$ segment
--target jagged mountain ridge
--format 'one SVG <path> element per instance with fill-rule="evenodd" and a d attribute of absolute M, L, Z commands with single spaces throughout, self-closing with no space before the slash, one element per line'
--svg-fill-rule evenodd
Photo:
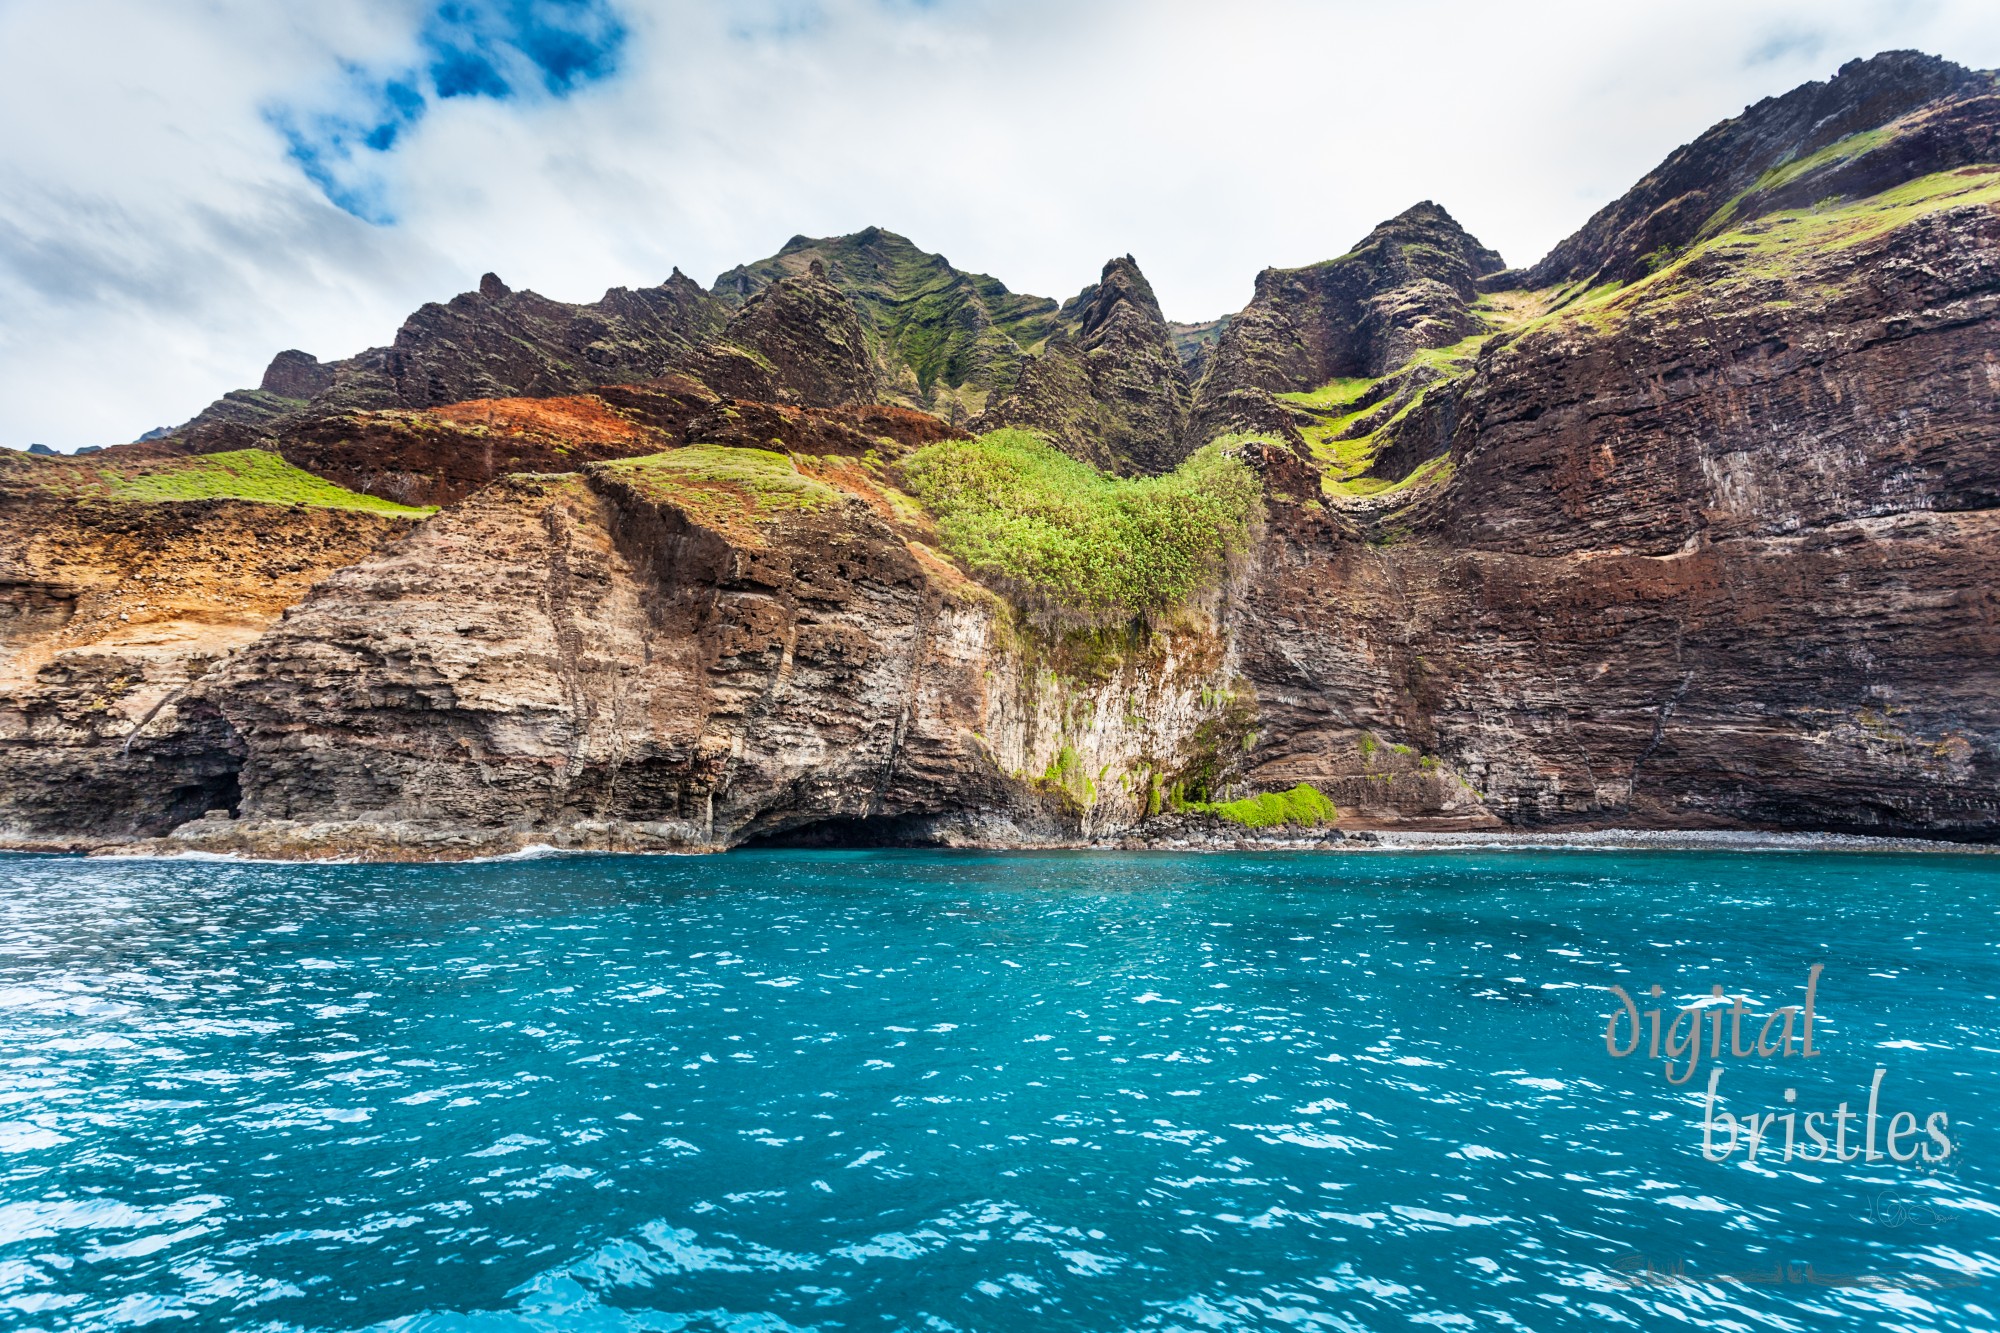
<path fill-rule="evenodd" d="M 1107 262 L 1100 279 L 1061 308 L 1057 325 L 1038 354 L 1024 358 L 1012 387 L 972 423 L 974 430 L 1016 426 L 1037 430 L 1066 452 L 1111 473 L 1157 473 L 1169 470 L 1192 449 L 1187 437 L 1191 390 L 1188 373 L 1151 287 L 1130 255 Z"/>
<path fill-rule="evenodd" d="M 1628 192 L 1604 208 L 1529 271 L 1522 286 L 1539 287 L 1578 281 L 1629 281 L 1646 273 L 1649 259 L 1684 248 L 1712 218 L 1739 199 L 1734 220 L 1747 221 L 1765 211 L 1810 203 L 1833 194 L 1872 193 L 1891 177 L 1907 179 L 1993 158 L 1992 109 L 1984 100 L 2000 91 L 2000 74 L 1972 70 L 1917 51 L 1894 51 L 1844 65 L 1827 83 L 1814 82 L 1756 104 L 1674 152 Z M 1839 153 L 1820 163 L 1818 174 L 1797 173 L 1778 183 L 1769 178 L 1787 167 L 1812 165 L 1816 154 L 1942 104 L 1952 105 L 1959 114 L 1918 134 L 1898 134 L 1900 151 L 1877 161 L 1885 170 L 1873 180 L 1838 173 L 1853 159 Z M 1876 148 L 1871 142 L 1854 144 L 1857 157 Z"/>
<path fill-rule="evenodd" d="M 257 390 L 232 392 L 176 434 L 201 450 L 282 437 L 286 421 L 334 412 L 432 407 L 470 399 L 553 396 L 683 372 L 724 396 L 836 407 L 839 390 L 756 375 L 750 363 L 771 351 L 752 336 L 749 359 L 727 350 L 743 342 L 729 325 L 773 282 L 824 279 L 849 300 L 874 372 L 872 385 L 849 365 L 840 386 L 965 424 L 1027 424 L 1050 432 L 1070 453 L 1118 470 L 1159 471 L 1218 433 L 1273 430 L 1297 442 L 1305 422 L 1266 395 L 1305 391 L 1340 377 L 1379 377 L 1421 350 L 1452 344 L 1481 328 L 1471 310 L 1477 286 L 1490 285 L 1502 262 L 1428 201 L 1387 221 L 1342 256 L 1297 270 L 1265 270 L 1246 309 L 1206 325 L 1168 325 L 1154 314 L 1110 356 L 1078 352 L 1073 311 L 1095 286 L 1065 304 L 1014 292 L 989 275 L 966 273 L 879 226 L 836 238 L 795 237 L 774 256 L 724 272 L 707 291 L 677 271 L 657 288 L 611 290 L 596 304 L 572 305 L 509 289 L 490 274 L 479 290 L 416 311 L 390 346 L 324 365 L 296 350 L 279 354 Z M 1720 213 L 1744 223 L 1766 212 L 1999 155 L 1990 126 L 1995 77 L 1914 52 L 1890 52 L 1750 108 L 1687 145 L 1508 286 L 1526 290 L 1584 281 L 1630 281 L 1685 247 Z M 1158 359 L 1159 323 L 1184 374 Z"/>
<path fill-rule="evenodd" d="M 906 238 L 875 226 L 850 235 L 830 238 L 794 237 L 775 255 L 720 274 L 710 291 L 731 306 L 749 300 L 771 282 L 800 273 L 816 262 L 852 301 L 867 333 L 883 388 L 891 401 L 931 411 L 958 423 L 982 412 L 992 395 L 1010 388 L 1024 358 L 1058 328 L 1059 306 L 1053 299 L 1012 292 L 995 277 L 955 269 L 942 255 L 925 252 Z"/>
<path fill-rule="evenodd" d="M 273 435 L 276 425 L 296 416 L 358 410 L 431 407 L 470 399 L 560 395 L 621 378 L 649 379 L 662 374 L 724 329 L 727 315 L 700 286 L 677 271 L 655 288 L 610 290 L 597 304 L 573 305 L 510 289 L 496 276 L 488 273 L 477 290 L 423 306 L 406 320 L 392 343 L 328 364 L 296 349 L 278 353 L 257 390 L 234 391 L 170 434 L 198 449 L 236 448 Z"/>
<path fill-rule="evenodd" d="M 1147 472 L 1217 428 L 1262 483 L 1263 523 L 1224 579 L 1175 614 L 1081 643 L 1040 636 L 909 492 L 898 458 L 960 431 L 907 409 L 762 401 L 747 394 L 883 392 L 878 330 L 824 259 L 765 285 L 803 284 L 754 323 L 792 362 L 750 350 L 591 393 L 322 416 L 317 466 L 370 493 L 458 469 L 435 519 L 347 530 L 290 561 L 305 600 L 245 615 L 236 652 L 198 656 L 151 566 L 76 526 L 143 538 L 171 520 L 188 550 L 224 564 L 244 511 L 65 500 L 48 489 L 83 464 L 25 461 L 7 470 L 0 503 L 22 517 L 0 558 L 16 664 L 0 703 L 0 823 L 12 845 L 104 845 L 169 831 L 174 845 L 282 854 L 457 855 L 521 845 L 716 847 L 809 828 L 1008 844 L 1149 835 L 1163 781 L 1240 794 L 1313 782 L 1356 823 L 1427 827 L 1787 827 L 2000 838 L 1999 376 L 2000 164 L 1991 80 L 1890 54 L 1813 86 L 1808 102 L 1858 129 L 1809 152 L 1775 128 L 1798 104 L 1775 98 L 1717 129 L 1762 144 L 1697 193 L 1708 211 L 1628 278 L 1604 269 L 1537 287 L 1427 208 L 1394 219 L 1341 259 L 1275 275 L 1221 331 L 1185 400 L 1190 430 L 1137 425 L 1180 402 L 1162 353 L 1187 381 L 1186 344 L 1121 260 L 1049 320 L 1011 389 L 1026 422 L 1087 449 L 1122 422 L 1135 440 L 1108 462 Z M 1670 161 L 1602 215 L 1651 217 Z M 1065 374 L 1053 399 L 1018 392 L 1032 366 Z M 295 360 L 274 369 L 281 387 L 313 387 L 318 370 Z M 258 538 L 282 550 L 283 517 L 264 506 Z M 1204 402 L 1255 405 L 1202 425 Z M 142 454 L 109 450 L 108 467 L 150 468 Z"/>
<path fill-rule="evenodd" d="M 232 392 L 173 436 L 200 452 L 327 436 L 329 417 L 366 430 L 355 413 L 429 409 L 469 400 L 551 397 L 678 376 L 724 398 L 832 408 L 875 398 L 983 428 L 1012 424 L 1040 430 L 1073 455 L 1114 472 L 1163 472 L 1224 428 L 1267 426 L 1278 414 L 1257 392 L 1314 384 L 1328 366 L 1374 365 L 1463 334 L 1470 279 L 1499 266 L 1438 207 L 1427 202 L 1384 224 L 1347 254 L 1308 269 L 1260 274 L 1258 295 L 1242 314 L 1196 326 L 1169 324 L 1132 256 L 1108 262 L 1099 280 L 1065 303 L 1012 293 L 994 278 L 966 273 L 880 227 L 825 241 L 796 237 L 776 257 L 724 273 L 708 293 L 678 272 L 658 288 L 613 291 L 593 305 L 570 305 L 510 289 L 490 273 L 479 291 L 421 308 L 389 346 L 326 365 L 298 350 L 276 356 L 257 391 Z"/>

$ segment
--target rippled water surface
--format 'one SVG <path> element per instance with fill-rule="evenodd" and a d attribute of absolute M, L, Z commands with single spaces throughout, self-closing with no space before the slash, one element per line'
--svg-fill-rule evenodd
<path fill-rule="evenodd" d="M 0 1326 L 435 1330 L 1136 1329 L 1963 1329 L 2000 1327 L 2000 1220 L 1993 1125 L 2000 1108 L 2000 857 L 1520 851 L 1246 856 L 757 853 L 698 859 L 577 858 L 436 868 L 0 859 Z M 1760 1012 L 1799 1001 L 1816 962 L 1816 1059 L 1731 1058 L 1729 1041 L 1678 1087 L 1646 1053 L 1613 1060 L 1604 1046 L 1612 983 L 1670 1011 L 1719 985 Z M 1900 1139 L 1913 1161 L 1784 1162 L 1775 1126 L 1755 1164 L 1703 1159 L 1701 1112 L 1711 1068 L 1734 1114 L 1864 1110 L 1876 1069 L 1882 1135 L 1894 1112 L 1944 1113 L 1944 1137 Z"/>

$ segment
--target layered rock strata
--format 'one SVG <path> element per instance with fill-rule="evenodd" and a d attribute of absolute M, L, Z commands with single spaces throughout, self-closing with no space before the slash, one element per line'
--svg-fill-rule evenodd
<path fill-rule="evenodd" d="M 309 855 L 467 855 L 545 844 L 636 850 L 706 850 L 811 830 L 851 837 L 1009 843 L 1071 841 L 1136 823 L 1155 784 L 1188 763 L 1203 721 L 1224 711 L 1231 664 L 1219 633 L 1199 619 L 1160 635 L 1132 665 L 1083 681 L 1024 656 L 1009 611 L 904 528 L 860 464 L 822 461 L 802 472 L 773 455 L 761 490 L 615 463 L 572 475 L 507 477 L 380 554 L 333 575 L 251 648 L 206 682 L 201 697 L 221 714 L 242 755 L 239 809 L 180 827 L 179 845 Z"/>

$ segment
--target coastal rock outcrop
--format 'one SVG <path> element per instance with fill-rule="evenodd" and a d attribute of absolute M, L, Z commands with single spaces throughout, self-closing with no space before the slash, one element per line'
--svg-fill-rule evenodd
<path fill-rule="evenodd" d="M 181 827 L 180 846 L 309 855 L 472 855 L 541 844 L 638 850 L 709 850 L 763 837 L 1055 843 L 1129 827 L 1145 814 L 1151 773 L 1179 769 L 1209 739 L 1201 724 L 1224 709 L 1230 663 L 1219 634 L 1195 621 L 1160 636 L 1134 663 L 1078 679 L 1024 654 L 1005 604 L 955 570 L 904 524 L 869 469 L 851 460 L 809 462 L 754 450 L 698 446 L 648 459 L 592 466 L 579 475 L 506 477 L 379 554 L 327 578 L 279 625 L 205 681 L 200 697 L 224 719 L 242 755 L 239 808 Z"/>
<path fill-rule="evenodd" d="M 327 572 L 353 563 L 408 530 L 412 517 L 356 510 L 280 505 L 232 499 L 136 501 L 94 491 L 86 469 L 65 459 L 0 470 L 0 845 L 50 849 L 160 835 L 212 809 L 227 812 L 239 803 L 240 744 L 217 710 L 191 696 L 199 681 L 270 628 Z"/>
<path fill-rule="evenodd" d="M 1018 295 L 879 230 L 789 246 L 703 290 L 683 280 L 632 299 L 603 365 L 553 351 L 611 316 L 489 284 L 406 325 L 404 372 L 289 353 L 193 432 L 80 460 L 7 456 L 0 486 L 10 543 L 0 554 L 0 843 L 287 854 L 457 857 L 536 845 L 705 850 L 764 840 L 1039 844 L 1211 840 L 1228 820 L 1333 805 L 1346 829 L 1786 828 L 2000 840 L 2000 99 L 1992 75 L 1894 52 L 1750 109 L 1680 150 L 1531 271 L 1512 271 L 1430 203 L 1392 219 L 1339 259 L 1261 275 L 1249 308 L 1209 325 L 1169 325 L 1129 258 L 1064 307 Z M 246 437 L 276 452 L 207 452 Z"/>

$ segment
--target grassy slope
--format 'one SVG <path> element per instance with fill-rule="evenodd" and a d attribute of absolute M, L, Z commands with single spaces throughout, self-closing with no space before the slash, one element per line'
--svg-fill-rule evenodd
<path fill-rule="evenodd" d="M 1639 281 L 1552 292 L 1548 312 L 1519 326 L 1522 330 L 1561 323 L 1597 331 L 1609 331 L 1642 305 L 1659 309 L 1739 288 L 1764 285 L 1767 304 L 1791 304 L 1828 299 L 1837 291 L 1807 279 L 1818 262 L 1845 249 L 1872 241 L 1934 213 L 1959 206 L 2000 206 L 2000 165 L 1963 168 L 1922 177 L 1880 193 L 1857 199 L 1829 199 L 1807 208 L 1771 212 L 1739 226 L 1713 231 Z"/>
<path fill-rule="evenodd" d="M 1228 554 L 1242 548 L 1262 490 L 1244 463 L 1213 444 L 1161 477 L 1112 478 L 1021 430 L 1000 430 L 971 441 L 947 441 L 928 446 L 906 459 L 902 469 L 909 488 L 936 516 L 943 545 L 976 573 L 1024 586 L 1057 606 L 1092 617 L 1142 615 L 1180 603 L 1216 578 Z"/>
<path fill-rule="evenodd" d="M 99 468 L 84 489 L 101 491 L 116 499 L 144 502 L 162 502 L 231 499 L 282 505 L 302 505 L 414 517 L 425 516 L 435 510 L 407 506 L 348 490 L 289 464 L 273 452 L 251 449 L 149 463 L 135 470 L 109 466 Z"/>
<path fill-rule="evenodd" d="M 692 445 L 651 455 L 594 464 L 588 470 L 625 483 L 644 496 L 678 506 L 694 520 L 754 544 L 760 541 L 756 530 L 785 512 L 813 511 L 838 503 L 842 497 L 836 489 L 801 473 L 790 456 L 770 450 L 713 445 Z"/>

